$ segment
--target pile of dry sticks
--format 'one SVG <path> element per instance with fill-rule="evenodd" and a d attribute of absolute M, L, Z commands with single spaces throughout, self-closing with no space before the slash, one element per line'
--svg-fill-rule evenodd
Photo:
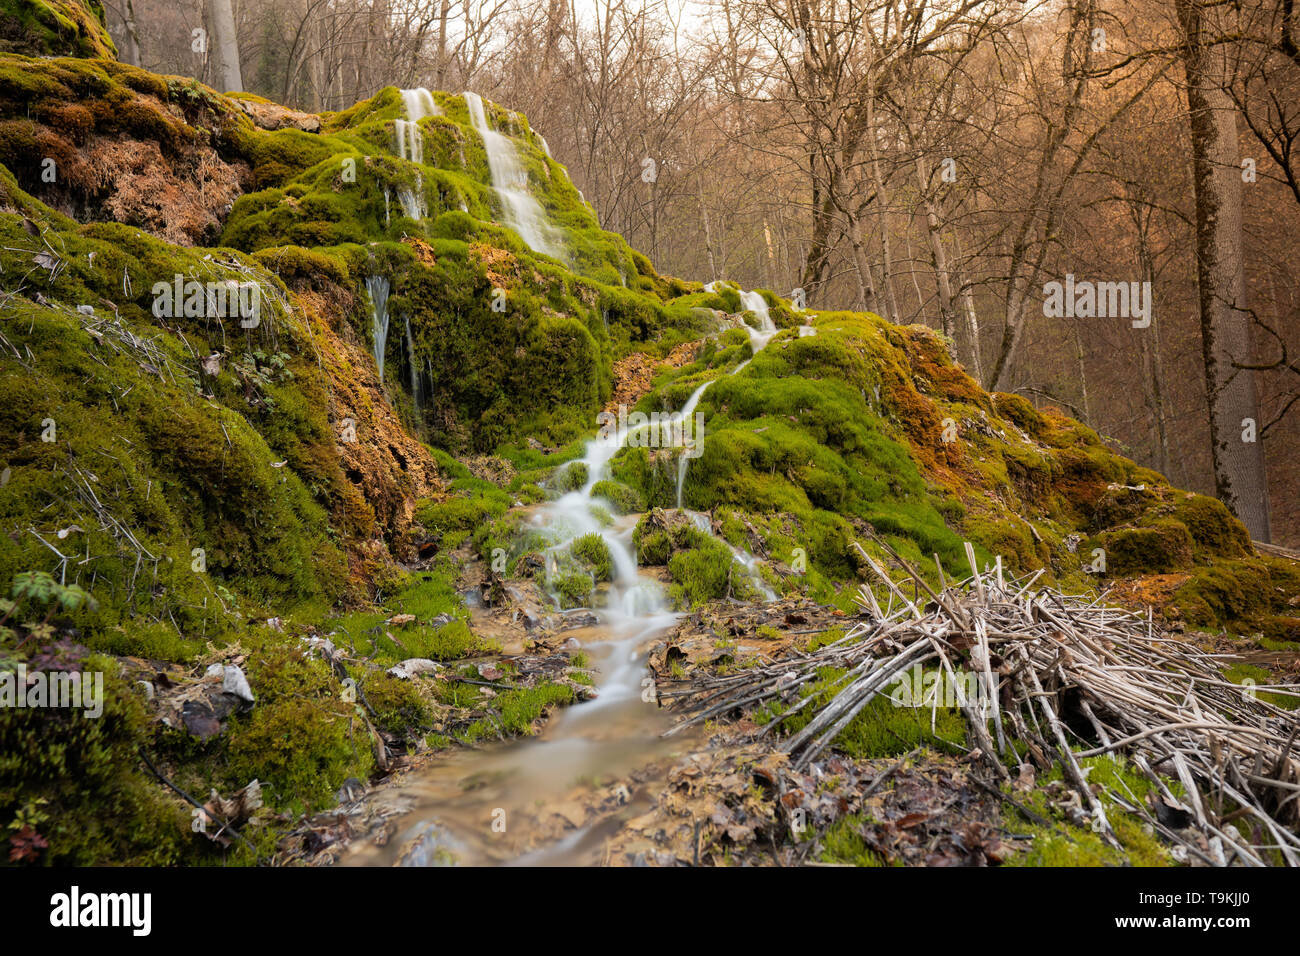
<path fill-rule="evenodd" d="M 1224 679 L 1225 655 L 1208 653 L 1152 624 L 1153 618 L 1035 585 L 1042 571 L 1014 580 L 997 565 L 980 572 L 971 545 L 966 546 L 972 577 L 948 585 L 940 568 L 938 593 L 882 539 L 872 537 L 911 580 L 912 597 L 859 546 L 859 553 L 890 595 L 884 609 L 870 587 L 862 587 L 857 599 L 864 618 L 836 643 L 736 674 L 665 685 L 659 697 L 681 701 L 683 719 L 669 732 L 775 700 L 789 705 L 756 735 L 767 735 L 788 716 L 826 697 L 799 693 L 827 666 L 846 669 L 832 698 L 802 729 L 780 742 L 796 770 L 804 768 L 876 697 L 888 694 L 916 665 L 945 674 L 964 714 L 972 743 L 997 783 L 1009 779 L 1008 768 L 1027 758 L 1040 772 L 1058 767 L 1079 798 L 1078 817 L 1108 842 L 1119 848 L 1101 797 L 1150 824 L 1183 857 L 1207 865 L 1300 865 L 1300 714 L 1261 700 L 1260 692 L 1298 692 L 1294 685 L 1246 687 Z M 1128 760 L 1154 786 L 1148 800 L 1090 783 L 1082 760 L 1105 754 Z"/>

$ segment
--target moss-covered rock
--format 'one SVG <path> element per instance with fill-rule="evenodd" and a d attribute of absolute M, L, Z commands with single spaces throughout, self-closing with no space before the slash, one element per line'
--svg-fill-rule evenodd
<path fill-rule="evenodd" d="M 102 3 L 97 0 L 5 0 L 0 5 L 0 52 L 24 54 L 30 56 L 70 56 L 114 59 L 116 50 L 107 30 Z"/>

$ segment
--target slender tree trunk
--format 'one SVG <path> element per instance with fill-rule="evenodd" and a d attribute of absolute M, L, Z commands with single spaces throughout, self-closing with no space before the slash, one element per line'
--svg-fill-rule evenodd
<path fill-rule="evenodd" d="M 1077 373 L 1079 378 L 1081 398 L 1081 405 L 1084 423 L 1093 426 L 1094 424 L 1091 412 L 1084 347 L 1081 339 L 1079 323 L 1073 323 L 1072 326 Z"/>
<path fill-rule="evenodd" d="M 1166 405 L 1163 360 L 1160 341 L 1160 323 L 1153 323 L 1149 329 L 1140 331 L 1144 372 L 1150 384 L 1149 401 L 1156 429 L 1156 449 L 1157 471 L 1169 475 L 1170 455 L 1168 432 L 1168 415 Z M 1137 220 L 1141 281 L 1148 283 L 1154 288 L 1155 277 L 1146 228 L 1141 220 Z"/>
<path fill-rule="evenodd" d="M 856 309 L 879 313 L 879 299 L 871 266 L 866 250 L 859 218 L 854 216 L 847 225 L 847 233 L 853 252 L 853 260 L 858 281 L 860 302 L 856 304 Z"/>
<path fill-rule="evenodd" d="M 941 240 L 941 221 L 936 208 L 928 193 L 928 178 L 923 157 L 918 154 L 916 164 L 918 182 L 926 215 L 927 235 L 938 294 L 941 323 L 945 335 L 952 336 L 955 316 L 954 298 L 947 257 Z"/>
<path fill-rule="evenodd" d="M 903 231 L 907 260 L 909 264 L 908 271 L 910 275 L 916 297 L 917 306 L 916 313 L 909 312 L 909 316 L 914 314 L 919 315 L 924 308 L 925 298 L 920 286 L 918 275 L 918 270 L 915 266 L 916 260 L 911 243 L 911 234 L 913 230 L 913 223 L 914 217 L 910 217 Z M 944 334 L 951 338 L 951 331 L 947 330 Z"/>
<path fill-rule="evenodd" d="M 1235 106 L 1224 86 L 1223 52 L 1208 45 L 1204 0 L 1176 0 L 1175 5 L 1184 33 L 1183 61 L 1185 66 L 1193 159 L 1199 301 L 1203 356 L 1210 416 L 1210 433 L 1217 495 L 1245 525 L 1254 540 L 1270 541 L 1269 498 L 1253 371 L 1233 366 L 1252 362 L 1250 316 L 1247 310 L 1242 235 L 1242 186 Z"/>
<path fill-rule="evenodd" d="M 436 88 L 441 90 L 446 88 L 445 81 L 447 70 L 447 56 L 448 22 L 452 0 L 442 0 L 439 10 L 439 14 L 437 38 L 437 57 L 435 67 L 435 74 Z"/>
<path fill-rule="evenodd" d="M 697 178 L 697 183 L 707 257 L 709 263 L 710 281 L 715 281 L 719 278 L 714 251 L 711 229 L 707 205 L 705 199 L 702 180 Z"/>
<path fill-rule="evenodd" d="M 215 83 L 219 90 L 227 92 L 242 92 L 243 88 L 236 24 L 233 11 L 232 0 L 210 0 L 209 13 L 213 33 L 212 40 L 213 66 Z"/>
<path fill-rule="evenodd" d="M 126 36 L 122 52 L 122 61 L 132 66 L 141 67 L 141 57 L 134 9 L 132 0 L 125 0 L 123 7 L 123 16 Z"/>
<path fill-rule="evenodd" d="M 975 306 L 973 294 L 969 285 L 962 281 L 961 276 L 954 266 L 954 273 L 961 291 L 962 302 L 966 319 L 973 365 L 976 380 L 984 384 L 984 377 L 979 319 Z M 963 259 L 959 233 L 954 232 L 954 239 L 958 261 Z"/>
<path fill-rule="evenodd" d="M 893 282 L 893 260 L 888 218 L 888 195 L 881 169 L 876 133 L 874 106 L 875 89 L 869 89 L 867 103 L 868 142 L 870 153 L 870 167 L 878 205 L 880 226 L 880 238 L 882 253 L 882 282 L 886 305 L 891 314 L 887 317 L 893 322 L 900 322 L 901 318 Z"/>

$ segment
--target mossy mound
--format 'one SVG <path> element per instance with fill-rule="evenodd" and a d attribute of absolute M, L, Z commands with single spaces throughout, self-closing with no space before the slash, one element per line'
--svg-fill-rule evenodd
<path fill-rule="evenodd" d="M 900 328 L 871 315 L 832 312 L 802 317 L 815 334 L 782 331 L 742 369 L 751 352 L 743 334 L 728 332 L 706 343 L 693 364 L 665 371 L 636 408 L 645 412 L 676 410 L 700 383 L 712 379 L 696 410 L 704 416 L 703 454 L 688 462 L 681 494 L 686 506 L 721 516 L 736 511 L 727 539 L 754 552 L 806 557 L 815 575 L 832 581 L 850 579 L 858 569 L 848 544 L 869 527 L 936 581 L 935 560 L 951 575 L 969 572 L 961 541 L 972 540 L 981 562 L 999 556 L 1013 572 L 1046 569 L 1048 581 L 1084 588 L 1099 578 L 1180 570 L 1254 556 L 1245 528 L 1216 500 L 1176 490 L 1161 476 L 1109 450 L 1094 431 L 1051 408 L 1040 410 L 1016 395 L 986 393 L 954 363 L 938 336 L 923 327 Z M 629 448 L 612 462 L 613 476 L 653 505 L 672 506 L 682 463 L 679 449 Z"/>
<path fill-rule="evenodd" d="M 82 622 L 107 636 L 123 625 L 146 636 L 154 626 L 219 639 L 245 613 L 272 607 L 286 613 L 301 605 L 333 600 L 347 572 L 331 516 L 342 517 L 344 475 L 334 452 L 335 433 L 321 410 L 328 381 L 313 359 L 309 335 L 277 281 L 250 260 L 228 253 L 219 259 L 165 245 L 123 225 L 77 227 L 29 205 L 31 235 L 15 215 L 0 216 L 1 261 L 5 274 L 26 275 L 23 290 L 33 298 L 11 297 L 4 304 L 7 347 L 0 361 L 0 428 L 14 440 L 4 453 L 11 478 L 0 490 L 0 521 L 12 535 L 0 556 L 0 580 L 54 561 L 100 598 L 99 610 Z M 254 281 L 266 292 L 257 329 L 183 315 L 158 321 L 152 314 L 154 278 L 163 275 L 200 276 L 212 282 Z"/>
<path fill-rule="evenodd" d="M 103 673 L 103 713 L 93 717 L 78 709 L 50 708 L 34 709 L 0 708 L 0 815 L 9 825 L 5 847 L 9 862 L 40 862 L 62 865 L 91 865 L 104 862 L 158 866 L 179 863 L 187 856 L 190 813 L 182 804 L 166 795 L 142 769 L 138 749 L 150 741 L 151 734 L 142 697 L 121 678 L 116 661 L 102 655 L 91 655 L 78 664 L 82 674 Z M 14 838 L 26 831 L 39 836 L 41 845 L 33 846 L 30 857 L 12 855 L 19 845 Z"/>
<path fill-rule="evenodd" d="M 39 56 L 69 56 L 113 59 L 118 54 L 106 27 L 104 10 L 100 0 L 3 0 L 0 4 L 0 52 Z"/>
<path fill-rule="evenodd" d="M 1295 629 L 1295 598 L 1300 592 L 1300 565 L 1284 559 L 1262 557 L 1217 561 L 1191 570 L 1189 579 L 1174 591 L 1165 615 L 1195 627 L 1206 629 L 1226 628 L 1239 633 L 1263 632 L 1268 639 L 1288 641 L 1300 636 Z"/>
<path fill-rule="evenodd" d="M 173 832 L 179 809 L 135 760 L 152 749 L 186 789 L 234 791 L 259 778 L 278 812 L 323 808 L 348 776 L 368 776 L 385 752 L 381 736 L 420 735 L 462 691 L 449 681 L 436 701 L 382 671 L 409 656 L 451 661 L 491 651 L 466 623 L 454 562 L 473 552 L 492 568 L 492 586 L 509 574 L 541 574 L 563 608 L 587 604 L 612 573 L 612 554 L 594 534 L 541 561 L 553 544 L 523 524 L 518 506 L 585 484 L 580 452 L 613 395 L 613 363 L 635 351 L 662 358 L 686 342 L 702 341 L 691 364 L 665 370 L 636 410 L 671 412 L 710 379 L 697 410 L 706 426 L 680 486 L 683 505 L 709 514 L 706 532 L 689 516 L 652 510 L 633 535 L 641 562 L 666 566 L 678 606 L 754 597 L 758 587 L 732 546 L 783 565 L 781 586 L 841 599 L 860 570 L 851 545 L 871 531 L 928 574 L 965 574 L 964 538 L 977 543 L 977 558 L 1079 584 L 1093 550 L 1108 555 L 1103 574 L 1188 573 L 1172 604 L 1190 624 L 1258 627 L 1289 641 L 1300 576 L 1289 563 L 1256 558 L 1243 528 L 1216 501 L 1186 494 L 1112 451 L 1087 427 L 1015 396 L 986 394 L 956 365 L 935 333 L 853 313 L 798 314 L 770 292 L 760 292 L 781 332 L 753 356 L 738 288 L 663 278 L 618 236 L 606 231 L 521 116 L 485 103 L 490 123 L 513 143 L 543 215 L 560 238 L 554 256 L 532 249 L 509 227 L 463 96 L 434 93 L 439 113 L 418 123 L 423 162 L 395 155 L 402 99 L 395 88 L 297 128 L 264 128 L 229 96 L 102 59 L 39 59 L 0 53 L 0 309 L 0 432 L 11 437 L 0 462 L 0 588 L 25 572 L 44 571 L 94 596 L 26 629 L 77 639 L 95 652 L 196 667 L 216 654 L 240 655 L 258 702 L 208 742 L 146 722 L 132 689 L 106 657 L 112 719 L 97 727 L 0 715 L 1 750 L 86 783 L 55 795 L 15 762 L 0 761 L 0 808 L 52 837 L 48 860 L 170 862 L 186 859 L 200 839 Z M 596 492 L 620 513 L 669 508 L 677 503 L 681 448 L 633 447 L 620 452 Z M 549 707 L 574 700 L 574 686 L 555 682 L 502 694 L 493 717 L 445 730 L 467 743 L 530 730 Z M 93 36 L 42 15 L 21 23 L 53 25 L 44 52 L 96 52 Z M 853 730 L 865 754 L 893 747 L 895 715 L 869 712 Z M 351 669 L 307 655 L 301 637 L 313 628 L 368 664 Z M 250 283 L 262 308 L 254 323 L 208 305 Z M 448 453 L 493 452 L 502 469 L 472 471 Z M 364 708 L 344 699 L 344 673 L 374 693 Z M 84 6 L 8 2 L 2 24 L 16 23 L 14 11 Z M 0 650 L 22 660 L 37 653 L 5 632 Z M 203 288 L 160 308 L 174 282 Z M 418 577 L 397 570 L 394 561 L 420 558 Z"/>
<path fill-rule="evenodd" d="M 138 226 L 167 241 L 184 245 L 216 243 L 231 203 L 250 186 L 255 147 L 260 141 L 249 118 L 229 101 L 192 80 L 162 77 L 110 60 L 55 59 L 38 60 L 0 54 L 0 160 L 15 176 L 19 186 L 51 207 L 83 223 L 109 221 Z"/>

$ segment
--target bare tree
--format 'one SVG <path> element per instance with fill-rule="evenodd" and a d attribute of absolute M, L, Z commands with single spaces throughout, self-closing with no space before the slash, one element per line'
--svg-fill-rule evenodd
<path fill-rule="evenodd" d="M 232 0 L 210 0 L 208 14 L 212 30 L 213 60 L 217 85 L 223 90 L 235 92 L 242 91 L 243 87 L 237 32 Z"/>
<path fill-rule="evenodd" d="M 1194 167 L 1197 269 L 1202 340 L 1216 492 L 1241 520 L 1256 540 L 1270 541 L 1269 497 L 1261 441 L 1250 329 L 1251 320 L 1247 305 L 1242 230 L 1242 185 L 1236 109 L 1228 90 L 1231 82 L 1226 53 L 1215 46 L 1213 26 L 1207 19 L 1207 0 L 1175 0 L 1175 10 L 1183 32 L 1182 60 L 1185 72 Z"/>

